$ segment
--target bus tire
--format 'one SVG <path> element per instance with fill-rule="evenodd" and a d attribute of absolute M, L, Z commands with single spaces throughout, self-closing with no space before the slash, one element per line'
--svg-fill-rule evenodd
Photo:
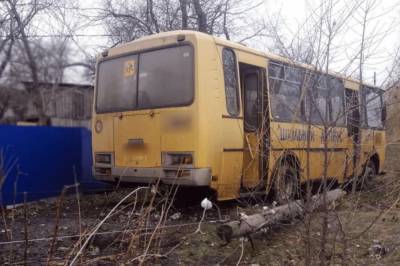
<path fill-rule="evenodd" d="M 362 175 L 359 181 L 359 185 L 360 189 L 362 189 L 369 188 L 372 184 L 373 181 L 377 174 L 376 164 L 375 164 L 374 160 L 370 159 L 369 159 L 367 164 L 366 165 Z"/>
<path fill-rule="evenodd" d="M 273 186 L 274 190 L 273 193 L 274 197 L 274 201 L 276 201 L 279 205 L 288 203 L 290 201 L 294 200 L 298 196 L 299 188 L 299 178 L 297 169 L 291 164 L 287 160 L 283 160 L 281 164 L 277 168 Z"/>

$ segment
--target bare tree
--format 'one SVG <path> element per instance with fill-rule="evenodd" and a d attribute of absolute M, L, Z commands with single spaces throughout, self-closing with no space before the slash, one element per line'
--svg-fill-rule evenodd
<path fill-rule="evenodd" d="M 7 36 L 10 38 L 8 60 L 4 62 L 4 68 L 2 72 L 4 72 L 6 64 L 10 59 L 12 46 L 14 43 L 16 36 L 20 45 L 20 51 L 25 56 L 27 65 L 29 69 L 29 77 L 33 85 L 28 90 L 29 94 L 32 96 L 33 102 L 37 110 L 40 120 L 44 123 L 45 117 L 41 100 L 38 96 L 39 81 L 39 70 L 37 60 L 34 55 L 32 44 L 30 43 L 28 33 L 32 20 L 42 11 L 49 8 L 52 5 L 46 1 L 30 1 L 21 5 L 21 2 L 16 0 L 7 0 L 1 3 L 3 9 L 6 9 L 9 15 L 10 31 Z M 7 53 L 6 58 L 7 60 Z"/>
<path fill-rule="evenodd" d="M 194 9 L 197 16 L 197 26 L 199 31 L 202 32 L 208 32 L 207 22 L 207 18 L 206 14 L 205 14 L 202 6 L 201 5 L 199 0 L 193 0 Z"/>
<path fill-rule="evenodd" d="M 12 20 L 10 15 L 7 11 L 5 7 L 2 5 L 0 7 L 0 35 L 3 35 L 0 39 L 0 55 L 1 59 L 0 68 L 0 78 L 1 78 L 10 60 L 13 46 L 15 41 L 13 20 Z"/>
<path fill-rule="evenodd" d="M 29 95 L 29 99 L 34 107 L 39 123 L 43 124 L 47 123 L 46 106 L 47 104 L 43 97 L 41 91 L 43 83 L 53 83 L 53 89 L 57 89 L 57 84 L 63 81 L 66 68 L 73 67 L 78 65 L 88 67 L 88 65 L 80 61 L 72 62 L 69 37 L 73 35 L 74 25 L 68 22 L 65 13 L 65 7 L 62 2 L 53 3 L 47 0 L 33 1 L 8 0 L 0 3 L 0 12 L 5 15 L 0 18 L 0 32 L 2 36 L 0 40 L 0 75 L 7 87 L 16 87 L 20 83 L 27 82 L 30 84 L 25 87 Z M 63 27 L 61 32 L 52 33 L 58 38 L 47 39 L 41 38 L 37 33 L 37 26 L 39 22 L 45 16 L 51 18 L 58 23 L 59 27 Z"/>
<path fill-rule="evenodd" d="M 195 30 L 215 35 L 225 36 L 229 40 L 233 35 L 237 41 L 244 41 L 265 34 L 265 26 L 263 20 L 258 17 L 254 19 L 251 15 L 255 8 L 261 5 L 262 1 L 219 0 L 215 1 L 207 0 L 203 1 L 195 0 L 168 0 L 157 2 L 146 0 L 137 1 L 135 4 L 123 3 L 111 0 L 105 0 L 96 20 L 104 23 L 107 32 L 111 35 L 111 40 L 114 45 L 121 42 L 130 41 L 146 35 L 167 31 L 183 29 Z M 251 23 L 246 23 L 250 18 L 256 20 Z"/>
<path fill-rule="evenodd" d="M 187 0 L 179 0 L 179 3 L 182 16 L 182 29 L 184 29 L 184 30 L 188 29 L 188 18 L 187 7 L 188 5 Z"/>

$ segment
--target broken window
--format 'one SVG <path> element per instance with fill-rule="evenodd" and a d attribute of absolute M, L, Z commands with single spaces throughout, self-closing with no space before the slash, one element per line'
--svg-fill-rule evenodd
<path fill-rule="evenodd" d="M 305 71 L 302 69 L 297 67 L 289 66 L 273 62 L 271 62 L 268 69 L 269 73 L 269 81 L 271 101 L 271 109 L 273 118 L 278 121 L 291 121 L 302 120 L 301 104 L 302 106 L 301 97 L 301 89 Z"/>
<path fill-rule="evenodd" d="M 230 49 L 224 48 L 222 54 L 223 65 L 224 77 L 225 87 L 226 103 L 227 111 L 230 115 L 234 116 L 238 115 L 240 111 L 238 95 L 238 86 L 237 73 L 236 58 L 234 52 Z"/>
<path fill-rule="evenodd" d="M 328 122 L 328 100 L 329 92 L 327 86 L 327 80 L 326 76 L 317 73 L 313 73 L 311 79 L 308 96 L 307 107 L 309 118 L 311 123 L 321 123 Z"/>
<path fill-rule="evenodd" d="M 332 125 L 344 125 L 345 118 L 344 117 L 344 86 L 342 81 L 335 77 L 325 74 L 313 73 L 310 79 L 310 83 L 307 103 L 306 105 L 308 117 L 312 123 L 328 123 Z"/>
<path fill-rule="evenodd" d="M 258 87 L 259 83 L 258 76 L 257 72 L 253 72 L 244 74 L 244 114 L 245 130 L 250 131 L 254 131 L 258 126 Z"/>
<path fill-rule="evenodd" d="M 366 125 L 371 128 L 383 128 L 382 113 L 383 104 L 382 100 L 382 96 L 381 92 L 376 89 L 369 87 L 363 87 L 362 91 L 364 104 L 363 107 L 364 120 Z"/>
<path fill-rule="evenodd" d="M 344 102 L 344 86 L 343 82 L 339 79 L 335 77 L 329 76 L 327 85 L 328 85 L 330 104 L 330 120 L 332 124 L 337 125 L 344 125 L 345 121 Z"/>

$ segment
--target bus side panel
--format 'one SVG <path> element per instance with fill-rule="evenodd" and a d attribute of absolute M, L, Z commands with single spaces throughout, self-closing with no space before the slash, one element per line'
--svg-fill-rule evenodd
<path fill-rule="evenodd" d="M 260 145 L 260 135 L 256 133 L 252 132 L 251 133 L 245 132 L 244 135 L 245 136 L 243 157 L 243 178 L 242 183 L 243 187 L 248 188 L 252 188 L 260 184 L 260 178 L 259 174 L 260 168 L 260 160 L 261 156 Z"/>
<path fill-rule="evenodd" d="M 211 188 L 217 189 L 222 170 L 222 154 L 223 146 L 222 141 L 223 137 L 221 120 L 225 102 L 224 98 L 223 77 L 222 66 L 218 49 L 214 42 L 199 38 L 197 48 L 197 77 L 196 82 L 197 86 L 196 95 L 198 103 L 197 108 L 198 123 L 197 155 L 197 167 L 211 167 L 212 177 Z"/>
<path fill-rule="evenodd" d="M 322 151 L 309 150 L 309 161 L 310 162 L 309 173 L 307 171 L 307 153 L 305 149 L 303 150 L 287 150 L 299 160 L 300 166 L 300 182 L 303 183 L 309 180 L 322 180 L 324 173 L 324 155 Z M 345 156 L 344 152 L 328 152 L 328 161 L 327 178 L 335 178 L 341 183 L 343 179 L 343 174 L 344 170 L 343 163 Z M 270 164 L 278 168 L 279 158 L 285 155 L 283 151 L 272 151 L 270 158 Z M 271 168 L 270 174 L 272 174 L 275 168 Z"/>
<path fill-rule="evenodd" d="M 371 129 L 367 129 L 363 128 L 362 130 L 361 128 L 361 150 L 360 161 L 358 166 L 357 173 L 359 176 L 363 173 L 364 167 L 364 166 L 369 158 L 373 155 L 374 151 L 374 131 Z"/>
<path fill-rule="evenodd" d="M 222 152 L 222 158 L 221 173 L 218 179 L 218 198 L 223 200 L 237 198 L 239 195 L 241 181 L 243 162 L 243 141 L 242 134 L 243 130 L 241 120 L 224 118 L 221 122 L 223 139 L 222 140 L 223 147 Z"/>
<path fill-rule="evenodd" d="M 238 197 L 240 188 L 242 171 L 243 151 L 243 120 L 238 117 L 229 117 L 226 106 L 224 76 L 222 58 L 222 47 L 215 45 L 203 48 L 205 49 L 204 55 L 210 54 L 209 62 L 206 66 L 202 74 L 209 73 L 207 77 L 203 76 L 202 82 L 207 83 L 203 88 L 208 93 L 204 93 L 205 97 L 201 98 L 202 103 L 200 105 L 203 109 L 199 111 L 203 117 L 203 121 L 204 128 L 201 128 L 208 137 L 206 146 L 209 151 L 208 161 L 216 171 L 212 170 L 214 178 L 213 177 L 212 187 L 216 188 L 218 193 L 218 199 L 221 200 L 233 199 Z"/>
<path fill-rule="evenodd" d="M 362 129 L 362 137 L 361 158 L 358 173 L 360 175 L 363 173 L 364 167 L 368 159 L 375 154 L 379 155 L 378 156 L 379 162 L 379 169 L 375 169 L 379 172 L 378 173 L 382 172 L 384 168 L 385 152 L 385 148 L 386 138 L 384 130 Z"/>
<path fill-rule="evenodd" d="M 324 158 L 325 154 L 324 150 L 323 131 L 320 126 L 312 126 L 308 132 L 308 124 L 273 122 L 271 125 L 271 142 L 272 152 L 270 158 L 271 171 L 276 167 L 282 155 L 289 154 L 293 154 L 300 163 L 301 182 L 304 182 L 308 179 L 315 180 L 323 178 L 324 174 Z M 338 179 L 339 182 L 343 181 L 347 165 L 347 157 L 346 153 L 348 149 L 348 145 L 345 138 L 347 134 L 347 128 L 339 127 L 329 129 L 329 133 L 327 139 L 328 144 L 327 159 L 327 177 Z M 307 137 L 309 135 L 310 139 L 309 150 L 307 146 Z M 310 164 L 309 167 L 309 173 L 307 173 L 307 167 L 308 159 Z M 309 159 L 307 157 L 307 149 L 309 152 Z"/>
<path fill-rule="evenodd" d="M 239 197 L 239 193 L 241 177 L 243 154 L 242 152 L 225 152 L 222 156 L 222 169 L 220 178 L 218 180 L 218 185 L 217 189 L 218 193 L 218 200 L 227 200 L 234 199 Z"/>

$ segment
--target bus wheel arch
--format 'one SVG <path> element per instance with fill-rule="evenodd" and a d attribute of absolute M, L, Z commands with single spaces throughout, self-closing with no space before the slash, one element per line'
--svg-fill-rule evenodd
<path fill-rule="evenodd" d="M 298 196 L 300 191 L 300 162 L 296 155 L 290 152 L 286 152 L 276 161 L 273 172 L 271 185 L 273 198 L 279 204 L 284 204 Z"/>
<path fill-rule="evenodd" d="M 360 180 L 358 185 L 360 189 L 367 188 L 371 186 L 373 181 L 375 177 L 379 172 L 380 161 L 379 160 L 379 155 L 375 152 L 373 155 L 369 157 L 365 164 L 363 172 Z"/>
<path fill-rule="evenodd" d="M 374 165 L 376 172 L 377 175 L 380 171 L 380 162 L 379 155 L 376 153 L 375 153 L 368 159 L 367 164 L 370 162 L 372 162 Z"/>

